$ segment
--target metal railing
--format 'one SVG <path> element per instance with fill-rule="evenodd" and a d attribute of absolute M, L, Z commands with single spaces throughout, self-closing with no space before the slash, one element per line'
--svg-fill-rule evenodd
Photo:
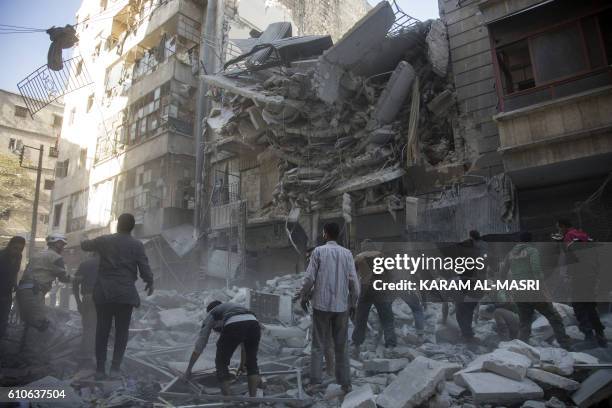
<path fill-rule="evenodd" d="M 48 68 L 48 65 L 41 66 L 17 84 L 19 90 L 29 111 L 32 116 L 37 112 L 66 94 L 74 91 L 93 83 L 82 60 L 81 56 L 77 56 L 70 59 L 63 61 L 63 67 L 60 71 L 55 71 Z"/>

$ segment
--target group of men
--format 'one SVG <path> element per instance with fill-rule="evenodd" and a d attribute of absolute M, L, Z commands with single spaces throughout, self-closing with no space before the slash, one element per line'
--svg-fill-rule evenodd
<path fill-rule="evenodd" d="M 324 245 L 311 249 L 303 283 L 296 296 L 305 311 L 312 309 L 312 332 L 310 382 L 309 388 L 314 391 L 322 383 L 324 358 L 328 369 L 332 368 L 337 382 L 347 394 L 351 389 L 348 346 L 349 320 L 354 324 L 352 343 L 357 355 L 366 335 L 370 309 L 375 306 L 380 319 L 386 347 L 397 346 L 392 305 L 395 297 L 375 292 L 371 286 L 373 259 L 383 253 L 375 251 L 365 251 L 353 257 L 352 252 L 337 243 L 341 228 L 334 222 L 323 226 Z M 135 285 L 139 273 L 150 296 L 153 290 L 153 278 L 142 243 L 131 236 L 135 220 L 131 214 L 123 214 L 118 219 L 117 233 L 83 241 L 80 248 L 95 255 L 82 263 L 73 280 L 73 289 L 85 331 L 90 333 L 95 319 L 95 352 L 97 364 L 97 378 L 105 378 L 107 343 L 113 320 L 116 332 L 111 374 L 118 373 L 126 347 L 132 310 L 141 303 Z M 16 290 L 21 317 L 28 326 L 44 332 L 49 325 L 44 306 L 44 298 L 54 280 L 69 281 L 61 254 L 67 241 L 62 235 L 52 234 L 47 239 L 48 248 L 32 256 L 19 283 L 16 279 L 25 242 L 24 238 L 14 237 L 0 253 L 2 283 L 0 297 L 0 335 L 4 334 L 13 291 Z M 246 371 L 249 395 L 256 396 L 260 382 L 257 358 L 262 329 L 254 313 L 241 305 L 214 301 L 205 308 L 207 313 L 184 377 L 190 379 L 195 364 L 205 348 L 213 331 L 220 333 L 217 343 L 215 365 L 222 393 L 228 396 L 232 377 L 229 370 L 230 361 L 235 351 L 241 346 L 240 371 Z M 528 300 L 510 299 L 502 292 L 493 292 L 482 298 L 466 292 L 455 301 L 457 323 L 466 342 L 475 341 L 472 325 L 478 304 L 488 303 L 502 339 L 518 338 L 525 341 L 529 339 L 534 312 L 539 311 L 550 323 L 561 347 L 572 348 L 561 318 L 550 299 Z M 531 233 L 522 232 L 519 241 L 505 257 L 501 271 L 515 279 L 537 279 L 543 277 L 539 251 L 532 243 Z M 602 348 L 607 345 L 596 304 L 582 301 L 571 304 L 586 340 L 595 340 Z M 560 220 L 557 224 L 566 257 L 575 242 L 591 240 L 587 234 L 575 228 L 566 220 Z M 417 332 L 422 337 L 424 326 L 423 310 L 419 296 L 408 292 L 399 296 L 412 308 Z M 487 245 L 476 231 L 471 231 L 469 243 L 480 255 L 487 255 Z M 579 286 L 585 275 L 570 276 L 570 285 Z M 91 337 L 84 336 L 84 348 L 87 353 L 87 343 L 91 344 Z"/>
<path fill-rule="evenodd" d="M 74 277 L 70 277 L 64 264 L 62 253 L 68 241 L 63 234 L 52 233 L 46 239 L 47 248 L 31 255 L 21 278 L 17 283 L 25 241 L 22 237 L 13 237 L 5 249 L 0 251 L 0 275 L 2 282 L 0 297 L 0 337 L 4 336 L 12 303 L 12 294 L 15 290 L 20 318 L 25 324 L 22 340 L 22 349 L 26 344 L 28 330 L 32 328 L 45 333 L 51 325 L 44 299 L 56 280 L 72 284 L 78 309 L 82 316 L 83 332 L 80 353 L 81 357 L 91 356 L 95 347 L 96 369 L 96 379 L 106 379 L 106 361 L 109 336 L 114 321 L 115 333 L 114 351 L 110 369 L 111 376 L 118 376 L 127 344 L 132 310 L 141 303 L 135 284 L 139 274 L 145 284 L 148 295 L 153 294 L 153 278 L 142 242 L 130 236 L 136 222 L 132 214 L 119 215 L 116 234 L 103 235 L 91 240 L 82 240 L 81 249 L 93 253 L 92 257 L 81 264 Z"/>

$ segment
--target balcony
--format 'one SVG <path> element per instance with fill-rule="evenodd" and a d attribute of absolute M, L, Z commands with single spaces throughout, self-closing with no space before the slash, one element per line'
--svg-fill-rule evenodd
<path fill-rule="evenodd" d="M 606 86 L 565 97 L 498 114 L 494 118 L 498 125 L 500 138 L 500 146 L 499 150 L 502 154 L 505 169 L 519 188 L 537 187 L 541 185 L 561 183 L 604 174 L 612 171 L 612 97 L 612 86 Z"/>
<path fill-rule="evenodd" d="M 140 77 L 133 79 L 132 84 L 128 91 L 128 100 L 134 101 L 144 96 L 172 79 L 174 79 L 182 83 L 197 87 L 197 82 L 195 77 L 192 73 L 192 67 L 178 60 L 176 56 L 172 55 L 166 61 L 156 65 L 152 71 Z"/>

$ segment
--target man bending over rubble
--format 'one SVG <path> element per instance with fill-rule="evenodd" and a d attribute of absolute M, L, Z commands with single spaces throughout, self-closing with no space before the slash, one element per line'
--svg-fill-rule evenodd
<path fill-rule="evenodd" d="M 221 385 L 222 395 L 230 395 L 230 384 L 231 376 L 229 370 L 231 358 L 238 346 L 243 345 L 245 351 L 241 356 L 241 366 L 246 365 L 249 396 L 257 397 L 257 387 L 260 381 L 257 359 L 258 348 L 261 335 L 260 325 L 256 317 L 251 311 L 240 305 L 227 302 L 213 301 L 207 307 L 207 316 L 202 325 L 201 330 L 185 374 L 186 379 L 191 378 L 193 367 L 206 346 L 212 330 L 221 332 L 217 344 L 215 361 L 217 377 Z"/>
<path fill-rule="evenodd" d="M 346 393 L 350 392 L 351 386 L 347 345 L 348 341 L 348 327 L 349 315 L 354 313 L 359 293 L 359 283 L 352 254 L 349 250 L 338 245 L 336 241 L 341 231 L 337 223 L 327 223 L 323 228 L 323 237 L 327 244 L 318 247 L 313 250 L 300 293 L 305 300 L 311 298 L 313 312 L 311 356 L 311 368 L 310 381 L 312 390 L 322 382 L 322 361 L 328 335 L 330 330 L 333 341 L 335 354 L 335 374 L 337 383 L 342 386 L 342 390 Z"/>
<path fill-rule="evenodd" d="M 96 252 L 100 258 L 97 280 L 94 286 L 93 297 L 96 307 L 97 320 L 95 345 L 97 370 L 95 379 L 102 380 L 106 378 L 105 370 L 108 341 L 113 320 L 115 327 L 115 338 L 113 356 L 111 367 L 111 376 L 115 377 L 120 376 L 120 366 L 127 346 L 132 310 L 140 305 L 140 299 L 135 284 L 139 273 L 146 285 L 146 289 L 149 296 L 153 293 L 153 277 L 142 242 L 132 237 L 131 232 L 136 224 L 133 214 L 125 213 L 119 216 L 117 224 L 117 234 L 103 235 L 91 240 L 85 240 L 80 244 L 83 251 Z"/>

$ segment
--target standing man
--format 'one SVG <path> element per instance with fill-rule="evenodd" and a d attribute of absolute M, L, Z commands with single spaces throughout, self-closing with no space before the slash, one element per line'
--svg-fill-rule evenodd
<path fill-rule="evenodd" d="M 385 347 L 390 348 L 397 346 L 397 340 L 394 328 L 394 317 L 392 308 L 392 304 L 394 297 L 383 291 L 378 291 L 374 290 L 371 284 L 373 273 L 373 266 L 374 258 L 382 257 L 383 253 L 379 251 L 363 251 L 355 257 L 355 265 L 360 284 L 360 293 L 355 315 L 354 323 L 355 327 L 352 335 L 352 339 L 354 347 L 353 356 L 359 356 L 360 348 L 364 341 L 366 336 L 367 326 L 370 309 L 374 306 L 378 314 L 384 335 Z"/>
<path fill-rule="evenodd" d="M 337 383 L 342 386 L 342 390 L 347 393 L 351 391 L 351 386 L 347 345 L 348 341 L 348 325 L 349 315 L 354 313 L 359 293 L 359 283 L 356 273 L 353 257 L 350 251 L 340 246 L 336 241 L 341 231 L 337 223 L 328 223 L 323 226 L 323 237 L 327 244 L 318 247 L 313 250 L 300 293 L 303 299 L 311 298 L 313 311 L 313 325 L 311 353 L 311 389 L 320 385 L 322 380 L 322 361 L 327 339 L 330 331 L 334 346 L 335 358 L 335 374 Z"/>
<path fill-rule="evenodd" d="M 9 241 L 6 247 L 0 250 L 0 339 L 4 338 L 8 324 L 9 315 L 12 305 L 12 294 L 16 287 L 18 274 L 21 264 L 23 250 L 26 242 L 24 238 L 19 236 L 14 236 Z"/>
<path fill-rule="evenodd" d="M 207 307 L 207 316 L 202 325 L 201 330 L 185 374 L 187 380 L 191 377 L 193 367 L 207 344 L 212 330 L 220 332 L 220 336 L 217 342 L 216 356 L 215 361 L 217 378 L 221 386 L 222 395 L 230 395 L 230 384 L 231 376 L 229 370 L 231 358 L 238 346 L 242 345 L 244 351 L 241 355 L 240 368 L 246 366 L 248 388 L 250 397 L 256 397 L 260 380 L 257 359 L 258 348 L 261 335 L 261 329 L 256 317 L 251 311 L 240 305 L 227 302 L 213 301 Z"/>
<path fill-rule="evenodd" d="M 462 337 L 467 344 L 475 343 L 479 341 L 474 335 L 472 324 L 474 319 L 474 312 L 478 304 L 480 294 L 474 291 L 464 291 L 459 294 L 459 298 L 455 304 L 456 316 L 457 322 L 461 332 Z M 470 253 L 473 258 L 482 257 L 487 258 L 488 244 L 482 240 L 480 233 L 476 230 L 471 230 L 469 233 L 469 239 L 461 244 Z M 477 278 L 475 271 L 470 271 L 461 275 L 458 279 L 465 280 L 472 280 Z"/>
<path fill-rule="evenodd" d="M 586 232 L 573 227 L 570 221 L 566 219 L 559 219 L 556 224 L 563 241 L 563 249 L 570 289 L 572 293 L 572 306 L 581 331 L 585 336 L 586 342 L 595 340 L 600 347 L 607 347 L 607 340 L 604 333 L 605 328 L 601 321 L 597 307 L 597 303 L 584 301 L 586 299 L 595 297 L 598 280 L 598 268 L 597 259 L 579 252 L 580 243 L 593 241 Z"/>
<path fill-rule="evenodd" d="M 553 329 L 556 339 L 560 346 L 566 349 L 571 349 L 570 339 L 565 330 L 562 319 L 545 292 L 538 295 L 542 298 L 538 301 L 533 301 L 533 297 L 521 299 L 521 292 L 515 292 L 512 294 L 516 304 L 520 320 L 519 327 L 519 339 L 527 343 L 531 333 L 531 328 L 534 312 L 537 311 L 547 319 Z M 543 280 L 543 275 L 540 260 L 540 255 L 538 249 L 531 245 L 532 237 L 531 232 L 520 232 L 520 239 L 521 243 L 515 245 L 506 258 L 502 274 L 502 279 L 505 279 L 507 271 L 509 270 L 512 280 Z"/>
<path fill-rule="evenodd" d="M 149 296 L 153 293 L 153 277 L 142 242 L 132 237 L 131 232 L 136 224 L 133 214 L 125 213 L 119 216 L 117 226 L 117 233 L 101 236 L 91 240 L 86 240 L 81 243 L 81 248 L 85 251 L 96 252 L 100 257 L 98 276 L 94 287 L 93 296 L 96 307 L 97 320 L 95 345 L 97 369 L 96 377 L 99 381 L 106 378 L 105 368 L 109 335 L 114 319 L 115 331 L 115 340 L 113 356 L 110 372 L 112 376 L 119 376 L 121 363 L 127 346 L 132 310 L 140 305 L 140 299 L 135 284 L 139 273 L 141 278 L 146 284 L 146 289 Z"/>
<path fill-rule="evenodd" d="M 47 318 L 45 302 L 45 296 L 50 290 L 56 279 L 67 284 L 70 280 L 67 274 L 62 255 L 63 250 L 67 243 L 66 237 L 62 234 L 57 233 L 53 233 L 46 238 L 47 248 L 32 256 L 20 281 L 17 292 L 17 297 L 21 318 L 26 324 L 26 333 L 30 326 L 35 328 L 40 331 L 45 331 L 48 327 L 50 322 Z M 23 341 L 25 343 L 25 331 Z"/>
<path fill-rule="evenodd" d="M 95 304 L 93 298 L 93 291 L 97 278 L 100 258 L 96 253 L 92 253 L 90 257 L 85 261 L 81 262 L 74 277 L 72 287 L 78 310 L 81 315 L 82 321 L 82 332 L 80 350 L 79 349 L 80 358 L 90 360 L 95 354 L 96 321 L 97 323 Z"/>

